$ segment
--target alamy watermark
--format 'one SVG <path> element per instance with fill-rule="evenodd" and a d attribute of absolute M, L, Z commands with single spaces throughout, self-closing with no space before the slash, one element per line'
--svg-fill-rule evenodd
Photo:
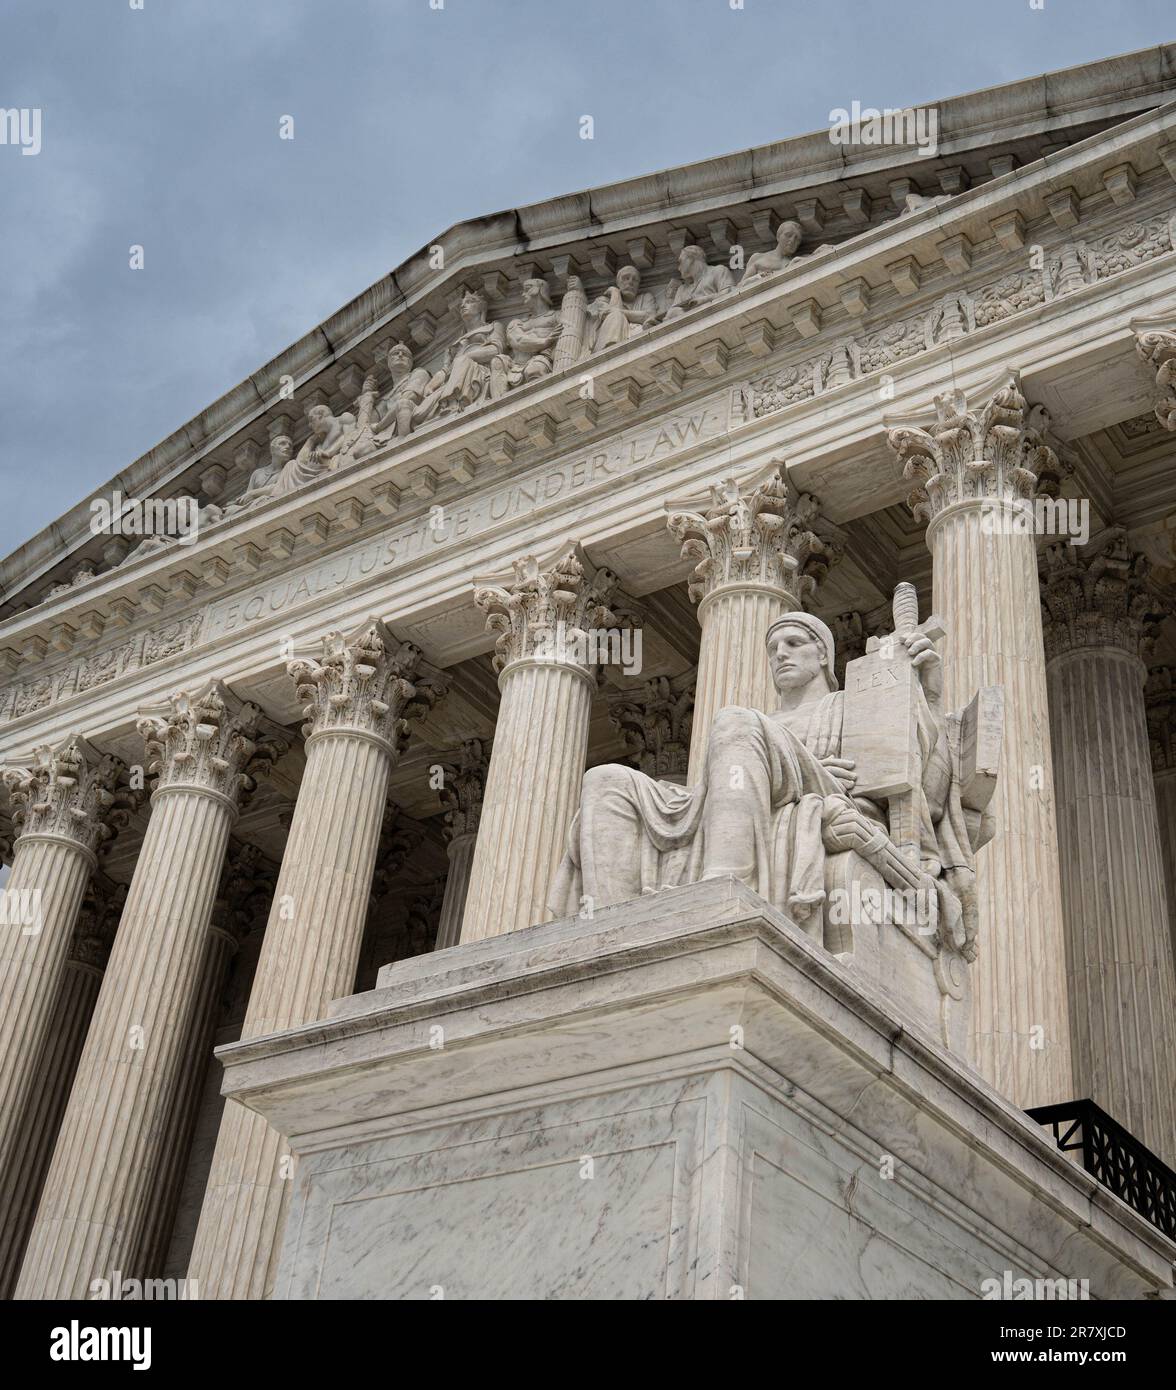
<path fill-rule="evenodd" d="M 879 108 L 864 107 L 855 99 L 849 108 L 834 108 L 829 114 L 831 143 L 836 145 L 887 146 L 911 146 L 917 149 L 919 157 L 931 157 L 937 153 L 938 124 L 937 109 L 933 107 Z"/>
<path fill-rule="evenodd" d="M 600 666 L 618 666 L 625 675 L 639 675 L 642 670 L 642 628 L 579 628 L 560 622 L 536 634 L 531 648 L 536 658 L 589 667 Z"/>
<path fill-rule="evenodd" d="M 6 888 L 0 888 L 0 927 L 20 927 L 22 936 L 38 936 L 42 929 L 42 890 L 38 888 Z"/>
<path fill-rule="evenodd" d="M 855 879 L 849 889 L 835 889 L 829 892 L 827 906 L 828 921 L 832 925 L 875 925 L 890 924 L 912 927 L 921 935 L 932 935 L 937 928 L 937 911 L 936 892 L 934 888 L 918 888 L 896 889 L 886 885 L 879 889 L 863 885 Z"/>
<path fill-rule="evenodd" d="M 981 531 L 988 535 L 1009 535 L 1020 534 L 1065 536 L 1073 546 L 1086 545 L 1090 536 L 1090 500 L 1083 498 L 1054 498 L 1040 496 L 1013 506 L 998 502 L 982 503 L 980 517 Z"/>
<path fill-rule="evenodd" d="M 92 533 L 140 537 L 164 537 L 178 539 L 180 544 L 194 544 L 199 538 L 199 505 L 196 497 L 188 496 L 166 499 L 128 499 L 116 488 L 110 498 L 95 498 L 90 503 Z"/>
<path fill-rule="evenodd" d="M 89 1287 L 89 1298 L 95 1301 L 199 1301 L 198 1280 L 183 1278 L 158 1278 L 152 1279 L 124 1278 L 122 1270 L 114 1270 L 110 1279 L 97 1278 L 91 1281 Z"/>
<path fill-rule="evenodd" d="M 41 135 L 42 113 L 41 108 L 0 108 L 0 145 L 19 147 L 23 156 L 35 156 L 41 152 Z"/>
<path fill-rule="evenodd" d="M 1089 1300 L 1089 1279 L 1083 1279 L 1014 1277 L 1013 1271 L 1005 1270 L 1000 1278 L 992 1277 L 982 1280 L 980 1285 L 981 1297 L 985 1300 L 1040 1301 Z"/>

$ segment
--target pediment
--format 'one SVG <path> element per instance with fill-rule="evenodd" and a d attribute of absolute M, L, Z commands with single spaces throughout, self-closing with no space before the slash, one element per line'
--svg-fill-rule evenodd
<path fill-rule="evenodd" d="M 607 291 L 622 264 L 641 270 L 642 292 L 666 300 L 683 246 L 698 245 L 711 265 L 729 265 L 735 247 L 746 257 L 771 249 L 780 223 L 795 219 L 804 231 L 803 252 L 883 235 L 899 219 L 910 196 L 968 205 L 988 190 L 1020 182 L 1024 172 L 1069 150 L 1107 146 L 1176 91 L 1175 49 L 1165 47 L 937 103 L 938 147 L 930 159 L 906 147 L 852 148 L 832 144 L 827 129 L 722 157 L 460 223 L 441 235 L 84 500 L 0 565 L 0 618 L 42 603 L 51 589 L 107 572 L 124 557 L 91 529 L 91 501 L 108 497 L 116 486 L 127 497 L 190 495 L 203 505 L 227 503 L 243 491 L 276 432 L 288 431 L 296 451 L 307 441 L 306 405 L 318 400 L 335 413 L 352 412 L 364 382 L 374 373 L 381 390 L 389 385 L 381 361 L 388 342 L 398 340 L 415 353 L 414 367 L 435 376 L 462 333 L 461 300 L 471 290 L 485 298 L 487 321 L 505 325 L 525 314 L 523 289 L 529 278 L 543 279 L 556 305 L 576 277 L 590 302 Z M 1079 200 L 1104 193 L 1092 164 L 1092 173 L 1072 172 L 1066 187 Z M 908 218 L 915 263 L 934 232 L 927 214 Z M 1037 192 L 1035 207 L 1046 208 L 1049 194 Z"/>

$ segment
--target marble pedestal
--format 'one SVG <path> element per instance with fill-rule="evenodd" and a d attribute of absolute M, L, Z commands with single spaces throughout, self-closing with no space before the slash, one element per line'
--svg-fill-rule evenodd
<path fill-rule="evenodd" d="M 261 1113 L 299 1155 L 275 1294 L 290 1299 L 978 1298 L 985 1278 L 1085 1278 L 1091 1297 L 1144 1298 L 1170 1290 L 1176 1246 L 1056 1150 L 1050 1138 L 912 1020 L 849 959 L 836 959 L 734 879 L 660 892 L 581 919 L 546 924 L 385 966 L 375 991 L 338 1000 L 325 1020 L 221 1049 L 227 1095 Z"/>

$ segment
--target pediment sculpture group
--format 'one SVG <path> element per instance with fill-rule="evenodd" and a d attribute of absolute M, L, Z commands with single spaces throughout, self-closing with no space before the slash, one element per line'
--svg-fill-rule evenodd
<path fill-rule="evenodd" d="M 457 304 L 461 330 L 434 372 L 416 365 L 411 347 L 396 339 L 385 347 L 381 360 L 388 374 L 382 389 L 374 372 L 366 377 L 354 410 L 336 415 L 326 403 L 310 404 L 305 411 L 310 435 L 297 451 L 289 434 L 277 433 L 270 440 L 268 461 L 253 471 L 243 492 L 223 506 L 209 504 L 200 511 L 201 526 L 215 526 L 373 454 L 394 439 L 488 401 L 499 400 L 513 388 L 563 370 L 605 350 L 630 341 L 656 324 L 670 322 L 743 286 L 783 272 L 797 259 L 803 232 L 798 222 L 781 222 L 773 249 L 750 256 L 739 279 L 727 264 L 709 264 L 701 247 L 687 244 L 678 255 L 677 274 L 659 294 L 642 288 L 640 269 L 626 264 L 616 272 L 614 284 L 590 302 L 578 277 L 570 276 L 558 308 L 545 279 L 529 278 L 522 285 L 523 313 L 514 319 L 490 321 L 485 294 L 468 289 Z M 172 537 L 149 536 L 124 559 L 123 564 L 172 544 Z M 833 249 L 822 245 L 812 255 Z"/>

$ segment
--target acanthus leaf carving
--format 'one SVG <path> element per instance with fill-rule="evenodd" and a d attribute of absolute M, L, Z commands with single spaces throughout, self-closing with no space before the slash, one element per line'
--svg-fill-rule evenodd
<path fill-rule="evenodd" d="M 916 519 L 929 521 L 951 504 L 968 501 L 1015 502 L 1031 501 L 1037 494 L 1054 495 L 1064 468 L 1056 453 L 1043 441 L 1042 430 L 1048 426 L 1048 416 L 1038 408 L 1030 408 L 1013 373 L 1008 381 L 996 388 L 978 410 L 971 409 L 963 392 L 956 390 L 935 396 L 936 419 L 928 428 L 896 427 L 888 431 L 889 444 L 903 463 L 904 477 L 918 484 L 908 500 Z"/>
<path fill-rule="evenodd" d="M 142 794 L 128 786 L 126 765 L 114 755 L 102 753 L 80 735 L 73 735 L 54 747 L 46 744 L 36 748 L 31 767 L 6 767 L 2 773 L 13 809 L 12 822 L 18 833 L 16 845 L 24 835 L 45 835 L 70 840 L 92 853 L 113 839 L 127 823 L 142 799 Z"/>
<path fill-rule="evenodd" d="M 177 788 L 210 792 L 225 797 L 238 807 L 256 787 L 255 775 L 263 775 L 288 749 L 288 741 L 280 730 L 267 722 L 256 704 L 239 700 L 222 681 L 212 680 L 196 692 L 176 692 L 163 704 L 142 710 L 136 725 L 145 745 L 154 793 Z"/>
<path fill-rule="evenodd" d="M 719 589 L 732 585 L 766 585 L 789 592 L 798 608 L 813 591 L 844 550 L 841 536 L 827 523 L 819 522 L 820 504 L 813 495 L 799 493 L 779 464 L 775 472 L 745 494 L 734 476 L 711 483 L 708 500 L 690 511 L 670 507 L 666 524 L 680 544 L 683 558 L 697 561 L 687 587 L 692 601 L 699 602 Z"/>
<path fill-rule="evenodd" d="M 297 699 L 304 701 L 302 733 L 307 738 L 324 733 L 355 732 L 375 735 L 398 753 L 403 750 L 410 733 L 409 721 L 422 718 L 448 689 L 442 676 L 424 663 L 420 649 L 413 644 L 399 641 L 380 619 L 370 619 L 348 635 L 332 630 L 322 640 L 320 658 L 300 657 L 290 661 L 286 668 L 296 684 Z"/>

